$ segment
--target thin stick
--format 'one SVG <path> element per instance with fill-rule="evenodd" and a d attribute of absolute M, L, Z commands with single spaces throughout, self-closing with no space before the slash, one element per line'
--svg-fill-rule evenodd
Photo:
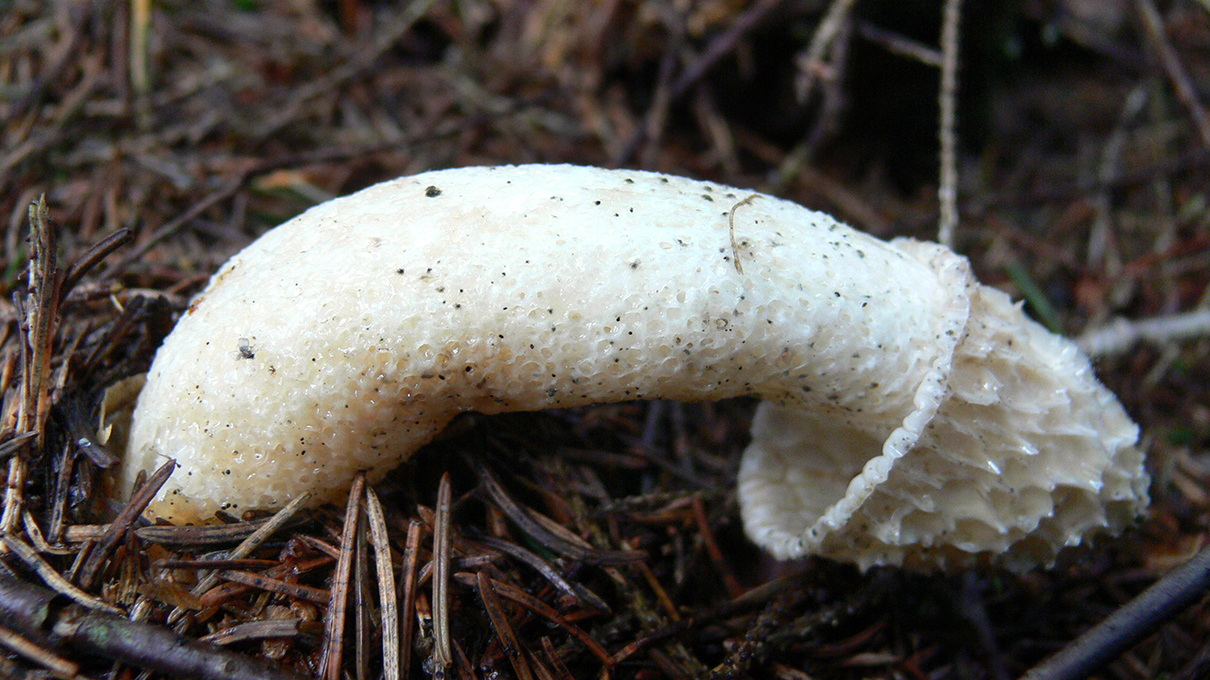
<path fill-rule="evenodd" d="M 744 591 L 738 580 L 732 572 L 724 555 L 714 535 L 707 516 L 704 504 L 700 496 L 694 495 L 691 504 L 693 516 L 705 549 L 711 560 L 719 572 L 730 600 L 738 599 Z"/>
<path fill-rule="evenodd" d="M 945 0 L 941 42 L 943 57 L 939 96 L 940 112 L 939 120 L 940 162 L 940 174 L 938 194 L 940 211 L 938 242 L 953 249 L 958 219 L 957 202 L 958 198 L 956 114 L 956 94 L 958 86 L 959 30 L 961 15 L 961 0 Z"/>
<path fill-rule="evenodd" d="M 1089 193 L 1095 211 L 1092 226 L 1089 233 L 1086 260 L 1090 266 L 1103 266 L 1107 276 L 1112 278 L 1120 275 L 1122 268 L 1121 255 L 1112 248 L 1114 241 L 1112 236 L 1115 217 L 1113 196 L 1109 188 L 1119 177 L 1123 151 L 1130 139 L 1130 123 L 1142 113 L 1147 100 L 1147 88 L 1141 85 L 1136 87 L 1125 97 L 1116 126 L 1106 139 L 1101 152 L 1096 174 L 1099 188 Z"/>
<path fill-rule="evenodd" d="M 806 103 L 823 70 L 823 57 L 840 33 L 849 15 L 856 0 L 834 0 L 813 34 L 805 55 L 795 60 L 801 73 L 795 87 L 798 100 Z"/>
<path fill-rule="evenodd" d="M 543 649 L 549 663 L 553 668 L 554 672 L 558 674 L 559 680 L 573 680 L 574 676 L 570 672 L 563 662 L 549 636 L 542 636 L 541 641 Z"/>
<path fill-rule="evenodd" d="M 42 554 L 52 554 L 62 556 L 66 556 L 74 554 L 73 549 L 66 547 L 58 547 L 50 545 L 43 536 L 42 531 L 30 511 L 27 508 L 22 514 L 23 526 L 34 550 Z"/>
<path fill-rule="evenodd" d="M 61 296 L 66 297 L 80 281 L 83 276 L 116 250 L 132 241 L 134 237 L 134 231 L 128 228 L 123 228 L 109 235 L 89 248 L 84 255 L 70 265 L 64 275 L 60 288 Z"/>
<path fill-rule="evenodd" d="M 1187 108 L 1204 146 L 1210 149 L 1210 116 L 1200 102 L 1197 91 L 1166 35 L 1163 19 L 1152 0 L 1135 0 L 1150 42 L 1155 49 L 1179 99 Z"/>
<path fill-rule="evenodd" d="M 332 599 L 332 593 L 322 589 L 289 582 L 261 574 L 238 570 L 221 570 L 218 575 L 223 579 L 230 582 L 319 604 L 330 604 Z"/>
<path fill-rule="evenodd" d="M 684 48 L 686 28 L 684 18 L 679 12 L 667 11 L 664 23 L 667 34 L 667 45 L 658 67 L 657 84 L 652 93 L 652 102 L 645 116 L 641 131 L 636 130 L 647 142 L 639 162 L 644 166 L 652 166 L 655 162 L 654 154 L 658 149 L 672 102 L 671 89 L 673 73 Z"/>
<path fill-rule="evenodd" d="M 385 680 L 398 680 L 400 676 L 400 659 L 398 605 L 388 532 L 382 506 L 373 488 L 366 487 L 366 506 L 368 523 L 375 554 L 375 565 L 378 583 L 380 605 L 382 609 L 382 622 L 383 674 Z"/>
<path fill-rule="evenodd" d="M 26 658 L 38 663 L 47 669 L 55 676 L 62 678 L 75 678 L 80 670 L 78 664 L 52 653 L 28 638 L 5 628 L 0 628 L 0 645 Z"/>
<path fill-rule="evenodd" d="M 237 560 L 245 557 L 258 547 L 270 536 L 283 526 L 288 523 L 295 514 L 312 496 L 305 492 L 289 503 L 226 555 L 226 559 Z M 191 593 L 199 597 L 215 586 L 219 580 L 219 573 L 212 572 L 199 581 L 197 585 L 192 589 Z M 182 609 L 178 608 L 170 614 L 168 620 L 169 624 L 175 623 L 186 612 Z"/>
<path fill-rule="evenodd" d="M 412 520 L 409 525 L 400 577 L 403 594 L 402 600 L 403 624 L 400 639 L 401 646 L 399 663 L 402 671 L 402 679 L 406 680 L 410 677 L 412 640 L 416 621 L 417 567 L 419 560 L 419 546 L 423 525 L 418 521 Z"/>
<path fill-rule="evenodd" d="M 254 132 L 254 137 L 267 138 L 293 121 L 302 107 L 316 96 L 336 90 L 339 86 L 374 68 L 382 55 L 392 49 L 430 9 L 436 0 L 412 0 L 380 33 L 372 39 L 371 44 L 352 51 L 350 57 L 343 63 L 332 66 L 323 76 L 293 89 L 287 100 L 276 107 L 276 113 L 260 124 Z"/>
<path fill-rule="evenodd" d="M 296 673 L 207 644 L 191 641 L 161 626 L 133 622 L 121 616 L 86 610 L 72 603 L 65 603 L 55 592 L 23 581 L 17 578 L 0 574 L 0 625 L 60 652 L 71 651 L 73 658 L 94 659 L 98 657 L 146 668 L 169 677 L 192 678 L 196 680 L 302 680 Z"/>
<path fill-rule="evenodd" d="M 37 432 L 37 449 L 43 448 L 46 422 L 50 405 L 51 360 L 58 315 L 60 274 L 57 263 L 56 231 L 50 221 L 44 195 L 28 207 L 31 250 L 24 318 L 25 341 L 22 345 L 23 370 L 21 384 L 21 399 L 16 428 L 18 433 Z M 0 533 L 11 534 L 17 530 L 24 502 L 24 490 L 28 464 L 25 456 L 17 455 L 10 459 L 3 512 L 0 518 Z"/>
<path fill-rule="evenodd" d="M 433 662 L 436 667 L 435 672 L 443 673 L 453 662 L 450 643 L 448 597 L 448 586 L 450 574 L 451 547 L 450 524 L 450 508 L 452 501 L 452 493 L 448 472 L 442 476 L 439 486 L 434 524 L 432 596 L 433 624 L 435 643 L 433 653 Z"/>
<path fill-rule="evenodd" d="M 151 88 L 151 78 L 148 66 L 148 29 L 151 17 L 151 0 L 135 0 L 131 3 L 133 8 L 131 14 L 129 56 L 129 73 L 130 83 L 138 99 L 145 105 L 145 100 Z"/>
<path fill-rule="evenodd" d="M 122 271 L 130 264 L 138 261 L 157 244 L 178 231 L 182 227 L 216 204 L 236 193 L 250 176 L 251 172 L 241 172 L 224 185 L 199 201 L 173 219 L 164 224 L 149 236 L 143 238 L 142 242 L 135 246 L 121 259 L 100 276 L 100 280 L 104 281 Z"/>
<path fill-rule="evenodd" d="M 552 565 L 534 553 L 520 546 L 505 540 L 487 536 L 477 537 L 476 542 L 494 550 L 498 550 L 527 565 L 536 570 L 556 588 L 586 605 L 603 612 L 611 611 L 608 604 L 599 596 L 581 584 L 570 582 L 563 578 Z"/>
<path fill-rule="evenodd" d="M 111 524 L 107 528 L 81 568 L 78 583 L 85 590 L 91 590 L 95 587 L 105 565 L 122 538 L 150 503 L 167 480 L 177 465 L 175 460 L 170 459 L 154 472 L 133 496 Z"/>
<path fill-rule="evenodd" d="M 893 54 L 916 60 L 929 67 L 941 69 L 944 63 L 944 56 L 940 50 L 898 33 L 888 30 L 866 21 L 858 20 L 855 27 L 858 35 L 881 46 Z"/>
<path fill-rule="evenodd" d="M 373 655 L 373 599 L 370 594 L 371 589 L 368 556 L 368 529 L 363 512 L 359 516 L 353 549 L 354 565 L 352 572 L 352 584 L 353 608 L 351 613 L 354 618 L 355 642 L 355 672 L 353 676 L 357 680 L 370 680 L 370 665 Z"/>
<path fill-rule="evenodd" d="M 1165 343 L 1210 336 L 1210 309 L 1199 309 L 1190 312 L 1137 321 L 1116 318 L 1101 327 L 1087 331 L 1076 341 L 1081 349 L 1091 356 L 1104 356 L 1124 353 L 1141 340 L 1156 343 Z"/>
<path fill-rule="evenodd" d="M 782 5 L 784 0 L 760 0 L 754 4 L 746 8 L 728 23 L 725 30 L 715 37 L 703 52 L 678 78 L 672 86 L 672 96 L 674 100 L 678 99 L 705 75 L 724 57 L 734 51 L 744 37 L 762 22 L 777 8 Z"/>
<path fill-rule="evenodd" d="M 611 565 L 621 565 L 640 562 L 646 558 L 646 553 L 640 550 L 624 551 L 599 550 L 579 545 L 558 534 L 529 516 L 507 493 L 485 467 L 480 472 L 482 488 L 488 495 L 490 499 L 520 530 L 536 540 L 544 546 L 574 560 L 588 564 Z"/>
<path fill-rule="evenodd" d="M 782 4 L 785 0 L 760 0 L 729 21 L 726 29 L 713 39 L 703 52 L 678 76 L 671 86 L 668 98 L 668 103 L 676 103 L 692 87 L 700 81 L 721 59 L 735 50 L 745 36 L 763 21 L 774 10 Z M 616 157 L 612 159 L 614 165 L 625 165 L 644 141 L 649 125 L 643 125 L 637 127 L 630 139 L 625 143 Z"/>
<path fill-rule="evenodd" d="M 478 571 L 477 576 L 477 584 L 479 593 L 490 622 L 500 645 L 503 649 L 518 677 L 522 680 L 533 680 L 533 673 L 525 657 L 523 645 L 518 638 L 500 601 L 491 586 L 491 579 L 485 571 Z"/>
<path fill-rule="evenodd" d="M 1152 633 L 1174 616 L 1204 596 L 1210 585 L 1210 548 L 1205 548 L 1183 565 L 1171 571 L 1137 597 L 1120 608 L 1106 619 L 1087 631 L 1065 648 L 1026 673 L 1021 680 L 1075 680 L 1085 678 L 1135 644 Z"/>
<path fill-rule="evenodd" d="M 326 643 L 322 660 L 320 676 L 327 680 L 342 680 L 343 642 L 350 577 L 352 566 L 353 544 L 359 523 L 360 506 L 365 484 L 364 474 L 359 474 L 355 479 L 348 498 L 342 532 L 339 556 L 333 577 L 325 636 Z"/>
<path fill-rule="evenodd" d="M 745 205 L 750 205 L 758 196 L 758 194 L 753 194 L 733 205 L 728 214 L 730 242 L 734 263 L 737 273 L 743 274 L 743 269 L 741 263 L 737 241 L 735 233 L 735 214 L 738 208 Z"/>
<path fill-rule="evenodd" d="M 56 544 L 62 546 L 62 541 L 64 514 L 68 501 L 70 481 L 75 468 L 76 460 L 75 452 L 70 444 L 63 444 L 53 479 L 53 485 L 48 496 L 50 504 L 49 529 Z M 27 507 L 22 513 L 23 524 L 32 543 L 38 551 L 64 555 L 74 554 L 70 548 L 50 546 L 42 535 L 41 529 L 34 520 Z M 35 433 L 27 433 L 27 437 Z"/>
<path fill-rule="evenodd" d="M 125 612 L 81 590 L 68 581 L 30 547 L 14 536 L 2 536 L 0 539 L 6 548 L 33 569 L 45 583 L 57 592 L 88 608 L 123 616 Z"/>
<path fill-rule="evenodd" d="M 22 450 L 30 445 L 37 437 L 37 432 L 26 432 L 16 436 L 0 445 L 0 461 L 14 455 L 20 455 L 24 453 Z"/>
<path fill-rule="evenodd" d="M 363 147 L 345 147 L 321 149 L 317 151 L 295 153 L 265 160 L 239 170 L 222 186 L 192 205 L 176 217 L 160 226 L 151 235 L 142 237 L 141 242 L 131 247 L 123 257 L 115 262 L 97 277 L 99 282 L 108 281 L 134 263 L 140 261 L 154 246 L 170 237 L 217 204 L 233 196 L 249 181 L 258 175 L 282 168 L 338 160 L 356 156 L 366 156 L 395 147 L 388 143 Z"/>
<path fill-rule="evenodd" d="M 326 555 L 322 555 L 299 561 L 285 561 L 255 574 L 246 573 L 242 575 L 237 571 L 224 571 L 219 574 L 220 578 L 229 581 L 211 589 L 197 597 L 197 603 L 202 608 L 221 605 L 230 599 L 252 588 L 260 588 L 268 582 L 262 579 L 282 579 L 302 575 L 332 564 L 337 558 Z M 287 589 L 280 591 L 300 599 L 306 599 L 321 604 L 328 604 L 330 600 L 330 591 L 287 583 Z M 294 586 L 305 589 L 294 593 L 288 589 Z M 273 589 L 271 584 L 265 589 Z M 304 593 L 313 592 L 313 596 Z"/>
<path fill-rule="evenodd" d="M 805 571 L 798 571 L 777 578 L 747 591 L 739 598 L 725 603 L 691 618 L 685 618 L 649 632 L 644 636 L 631 642 L 612 655 L 613 665 L 619 664 L 637 653 L 658 643 L 684 633 L 758 607 L 788 588 L 803 587 Z"/>
<path fill-rule="evenodd" d="M 559 626 L 576 638 L 607 667 L 612 667 L 615 663 L 606 650 L 585 631 L 572 623 L 547 604 L 526 592 L 506 583 L 491 579 L 492 590 L 497 594 L 521 605 Z M 480 571 L 476 577 L 466 574 L 459 575 L 458 579 L 467 585 L 474 587 L 485 572 Z"/>

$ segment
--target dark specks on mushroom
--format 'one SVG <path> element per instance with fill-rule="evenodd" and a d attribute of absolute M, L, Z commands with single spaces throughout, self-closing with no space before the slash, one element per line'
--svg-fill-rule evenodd
<path fill-rule="evenodd" d="M 425 188 L 425 196 L 430 198 L 434 198 L 440 196 L 442 192 L 442 190 L 436 186 L 432 185 Z"/>

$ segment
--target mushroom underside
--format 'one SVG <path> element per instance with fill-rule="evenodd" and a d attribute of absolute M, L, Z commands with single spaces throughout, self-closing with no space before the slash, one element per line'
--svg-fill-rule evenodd
<path fill-rule="evenodd" d="M 1090 535 L 1116 533 L 1137 520 L 1149 501 L 1143 454 L 1135 445 L 1139 432 L 1112 394 L 1094 379 L 1088 360 L 1069 342 L 1051 334 L 1032 321 L 1000 291 L 981 286 L 972 294 L 971 317 L 963 340 L 958 344 L 944 399 L 917 440 L 897 446 L 814 413 L 762 402 L 753 423 L 753 441 L 743 456 L 739 490 L 747 533 L 779 558 L 824 554 L 867 567 L 880 564 L 962 567 L 991 559 L 1017 571 L 1053 562 L 1059 551 Z"/>

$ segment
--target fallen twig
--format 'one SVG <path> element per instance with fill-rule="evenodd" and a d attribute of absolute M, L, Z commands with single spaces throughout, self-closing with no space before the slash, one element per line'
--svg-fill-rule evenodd
<path fill-rule="evenodd" d="M 555 587 L 579 601 L 599 611 L 606 612 L 610 611 L 608 604 L 599 596 L 578 583 L 572 583 L 563 578 L 550 564 L 534 553 L 506 540 L 485 536 L 475 539 L 479 543 L 494 550 L 498 550 L 535 569 Z"/>
<path fill-rule="evenodd" d="M 940 148 L 939 155 L 940 173 L 938 193 L 940 216 L 938 232 L 938 243 L 954 249 L 955 232 L 958 224 L 958 195 L 956 119 L 959 58 L 959 40 L 961 13 L 961 0 L 945 0 L 941 42 L 943 58 L 940 81 L 939 102 L 940 109 L 939 122 L 939 134 Z"/>
<path fill-rule="evenodd" d="M 647 557 L 643 551 L 620 551 L 598 550 L 577 545 L 548 530 L 532 518 L 512 500 L 491 474 L 485 468 L 479 471 L 483 487 L 492 502 L 513 522 L 524 532 L 550 549 L 570 558 L 587 564 L 616 565 L 640 562 Z"/>
<path fill-rule="evenodd" d="M 126 615 L 122 610 L 98 599 L 74 586 L 30 547 L 14 536 L 2 536 L 0 539 L 5 547 L 23 561 L 39 575 L 48 586 L 85 607 L 118 615 Z"/>
<path fill-rule="evenodd" d="M 1072 643 L 1025 674 L 1021 680 L 1077 680 L 1085 678 L 1135 644 L 1155 631 L 1174 616 L 1204 596 L 1210 585 L 1210 548 L 1205 548 L 1185 564 L 1171 571 L 1141 594 L 1117 610 L 1106 619 L 1084 633 Z"/>
<path fill-rule="evenodd" d="M 113 614 L 89 611 L 75 604 L 64 604 L 59 595 L 49 590 L 0 574 L 0 625 L 51 648 L 63 650 L 69 649 L 82 656 L 99 656 L 171 676 L 200 680 L 300 680 L 296 674 L 206 643 L 188 640 L 163 627 L 134 622 Z"/>
<path fill-rule="evenodd" d="M 121 539 L 150 503 L 176 467 L 176 460 L 168 460 L 149 477 L 144 485 L 134 494 L 115 520 L 110 524 L 96 546 L 89 555 L 79 573 L 78 584 L 85 590 L 91 590 L 95 587 L 104 567 Z"/>
<path fill-rule="evenodd" d="M 1203 145 L 1210 149 L 1210 115 L 1201 104 L 1196 85 L 1193 83 L 1166 35 L 1163 18 L 1152 0 L 1135 0 L 1136 4 L 1148 37 L 1160 60 L 1180 100 L 1187 108 Z"/>
<path fill-rule="evenodd" d="M 489 618 L 493 630 L 500 646 L 509 660 L 517 676 L 522 680 L 532 680 L 534 675 L 525 657 L 525 647 L 518 638 L 506 612 L 492 587 L 490 578 L 485 571 L 478 571 L 476 582 L 481 600 Z"/>
<path fill-rule="evenodd" d="M 453 662 L 450 640 L 449 617 L 449 583 L 451 554 L 450 509 L 452 493 L 448 471 L 442 477 L 439 484 L 434 523 L 432 585 L 433 634 L 435 641 L 433 653 L 433 662 L 438 672 L 444 672 Z"/>
<path fill-rule="evenodd" d="M 1093 357 L 1122 354 L 1141 341 L 1165 343 L 1210 336 L 1210 309 L 1200 309 L 1191 312 L 1137 321 L 1117 318 L 1098 328 L 1087 331 L 1075 341 L 1082 350 Z"/>
<path fill-rule="evenodd" d="M 413 519 L 409 524 L 400 576 L 400 585 L 402 589 L 402 628 L 399 641 L 401 646 L 399 663 L 403 680 L 410 678 L 412 644 L 416 622 L 417 570 L 419 559 L 419 546 L 423 524 Z"/>
<path fill-rule="evenodd" d="M 675 104 L 694 85 L 698 82 L 725 56 L 733 51 L 744 37 L 756 27 L 775 9 L 782 4 L 783 0 L 761 0 L 748 8 L 732 21 L 727 29 L 714 39 L 697 59 L 684 70 L 668 89 L 666 105 Z M 646 126 L 638 126 L 633 135 L 622 148 L 621 152 L 612 160 L 614 165 L 623 165 L 628 163 L 649 132 Z"/>
<path fill-rule="evenodd" d="M 356 477 L 349 493 L 341 536 L 341 543 L 337 565 L 332 577 L 332 581 L 325 633 L 325 644 L 320 676 L 329 680 L 338 680 L 342 677 L 343 643 L 350 577 L 353 559 L 353 545 L 359 524 L 361 499 L 365 485 L 365 477 L 362 473 Z"/>
<path fill-rule="evenodd" d="M 371 487 L 366 487 L 366 502 L 367 518 L 374 549 L 376 572 L 379 591 L 379 602 L 382 609 L 382 622 L 383 680 L 398 680 L 400 675 L 399 614 L 388 529 L 382 506 L 376 493 Z"/>

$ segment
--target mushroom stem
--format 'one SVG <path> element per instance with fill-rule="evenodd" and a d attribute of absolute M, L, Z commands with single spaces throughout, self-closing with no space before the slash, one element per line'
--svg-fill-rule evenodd
<path fill-rule="evenodd" d="M 121 483 L 170 456 L 182 466 L 151 511 L 174 521 L 196 521 L 220 509 L 278 507 L 304 491 L 323 501 L 338 498 L 361 469 L 378 480 L 464 411 L 491 413 L 643 399 L 710 400 L 743 395 L 763 397 L 740 475 L 740 497 L 749 536 L 780 558 L 815 553 L 869 563 L 966 563 L 985 553 L 1005 554 L 1007 563 L 1048 562 L 1060 547 L 1091 531 L 1124 527 L 1147 502 L 1136 428 L 1073 345 L 1030 322 L 1003 294 L 976 283 L 965 259 L 934 243 L 877 240 L 791 202 L 715 184 L 644 172 L 542 165 L 438 171 L 395 180 L 322 204 L 265 235 L 226 264 L 194 302 L 157 356 L 135 414 Z"/>

